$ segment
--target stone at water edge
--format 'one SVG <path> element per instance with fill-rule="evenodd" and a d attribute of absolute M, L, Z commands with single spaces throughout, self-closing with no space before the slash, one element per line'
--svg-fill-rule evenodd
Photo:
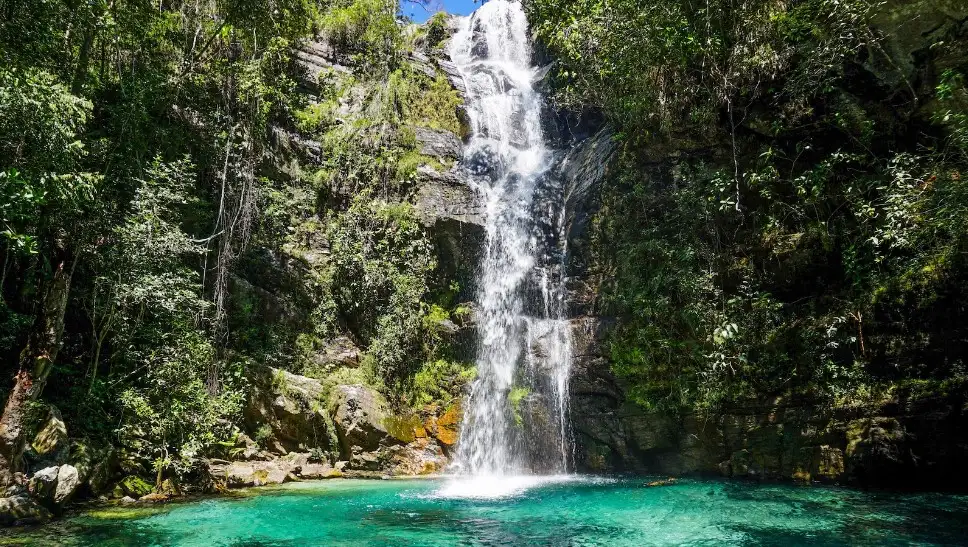
<path fill-rule="evenodd" d="M 76 467 L 67 464 L 45 468 L 37 472 L 28 481 L 28 491 L 31 497 L 39 503 L 53 510 L 57 510 L 68 501 L 81 485 L 82 480 Z"/>
<path fill-rule="evenodd" d="M 172 497 L 168 494 L 153 492 L 141 497 L 137 501 L 140 503 L 160 503 L 169 501 Z"/>
<path fill-rule="evenodd" d="M 148 494 L 152 492 L 152 486 L 139 477 L 133 475 L 129 475 L 119 482 L 117 486 L 125 496 L 129 496 L 136 499 Z"/>
<path fill-rule="evenodd" d="M 385 400 L 378 392 L 361 384 L 341 385 L 336 387 L 330 399 L 330 404 L 340 443 L 342 456 L 347 459 L 360 452 L 367 452 L 377 450 L 383 440 L 390 436 L 384 423 L 389 414 Z"/>
<path fill-rule="evenodd" d="M 247 429 L 251 433 L 267 426 L 272 430 L 265 442 L 269 451 L 278 454 L 293 452 L 306 452 L 328 439 L 330 434 L 326 406 L 321 399 L 325 391 L 319 380 L 290 373 L 281 369 L 266 368 L 263 374 L 254 385 L 243 411 Z M 267 459 L 253 443 L 246 442 L 243 453 L 246 459 Z M 246 436 L 239 439 L 244 442 L 250 438 Z"/>
<path fill-rule="evenodd" d="M 292 464 L 281 459 L 271 461 L 233 462 L 224 468 L 223 475 L 227 486 L 231 488 L 239 487 L 260 486 L 271 484 L 281 484 L 286 482 L 293 470 Z"/>
<path fill-rule="evenodd" d="M 53 516 L 48 509 L 38 503 L 28 495 L 24 494 L 19 494 L 10 497 L 0 498 L 0 525 L 9 526 L 17 524 L 40 524 L 48 522 Z"/>
<path fill-rule="evenodd" d="M 458 402 L 452 405 L 436 420 L 434 436 L 440 442 L 448 446 L 453 445 L 457 442 L 459 433 L 460 426 L 463 416 L 461 404 Z"/>

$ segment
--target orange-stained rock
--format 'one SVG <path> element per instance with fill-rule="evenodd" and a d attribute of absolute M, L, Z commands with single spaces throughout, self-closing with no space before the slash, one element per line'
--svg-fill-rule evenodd
<path fill-rule="evenodd" d="M 460 403 L 455 403 L 447 409 L 447 411 L 436 420 L 436 430 L 435 437 L 442 443 L 448 445 L 454 445 L 457 441 L 459 432 L 459 428 L 462 418 L 462 411 Z"/>

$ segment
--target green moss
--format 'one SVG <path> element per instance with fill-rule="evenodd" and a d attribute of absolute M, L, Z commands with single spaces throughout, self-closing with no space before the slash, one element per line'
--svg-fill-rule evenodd
<path fill-rule="evenodd" d="M 392 415 L 384 418 L 383 424 L 389 434 L 394 438 L 405 443 L 411 443 L 416 437 L 416 433 L 417 429 L 422 427 L 422 423 L 418 416 L 412 415 L 400 416 Z"/>
<path fill-rule="evenodd" d="M 156 506 L 123 507 L 121 506 L 113 506 L 100 508 L 85 512 L 84 516 L 102 520 L 131 520 L 138 519 L 167 511 L 167 508 Z"/>
<path fill-rule="evenodd" d="M 521 402 L 530 394 L 530 390 L 528 387 L 520 386 L 514 386 L 508 394 L 508 402 L 510 406 L 515 424 L 520 428 L 523 424 L 523 417 L 521 411 Z"/>
<path fill-rule="evenodd" d="M 138 476 L 130 475 L 121 480 L 118 485 L 125 495 L 127 495 L 137 499 L 152 492 L 152 486 Z"/>

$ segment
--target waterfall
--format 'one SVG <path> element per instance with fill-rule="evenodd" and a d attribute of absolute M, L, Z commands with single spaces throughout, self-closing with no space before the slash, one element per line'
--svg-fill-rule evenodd
<path fill-rule="evenodd" d="M 571 336 L 566 314 L 564 282 L 566 246 L 562 183 L 551 172 L 562 152 L 551 147 L 542 126 L 543 96 L 532 87 L 538 70 L 533 66 L 526 16 L 517 1 L 491 0 L 466 19 L 452 40 L 449 53 L 463 79 L 471 131 L 460 165 L 463 176 L 477 192 L 485 207 L 486 240 L 477 281 L 477 322 L 479 330 L 477 374 L 465 404 L 461 436 L 454 464 L 457 474 L 484 477 L 563 473 L 568 470 L 572 456 L 568 421 L 568 384 L 571 359 Z"/>

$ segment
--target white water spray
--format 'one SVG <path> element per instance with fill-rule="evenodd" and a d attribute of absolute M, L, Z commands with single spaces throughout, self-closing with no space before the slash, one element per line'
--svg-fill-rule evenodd
<path fill-rule="evenodd" d="M 568 421 L 568 382 L 571 359 L 571 334 L 565 311 L 563 280 L 565 255 L 562 187 L 548 173 L 558 152 L 549 148 L 541 124 L 543 98 L 532 86 L 535 73 L 524 11 L 516 1 L 490 0 L 464 21 L 451 43 L 450 54 L 465 82 L 467 107 L 472 133 L 465 149 L 460 167 L 485 204 L 486 242 L 478 279 L 478 322 L 480 337 L 477 361 L 477 375 L 466 403 L 455 467 L 458 474 L 478 477 L 464 485 L 481 484 L 481 479 L 567 472 L 571 455 Z M 449 491 L 463 490 L 454 483 Z"/>

